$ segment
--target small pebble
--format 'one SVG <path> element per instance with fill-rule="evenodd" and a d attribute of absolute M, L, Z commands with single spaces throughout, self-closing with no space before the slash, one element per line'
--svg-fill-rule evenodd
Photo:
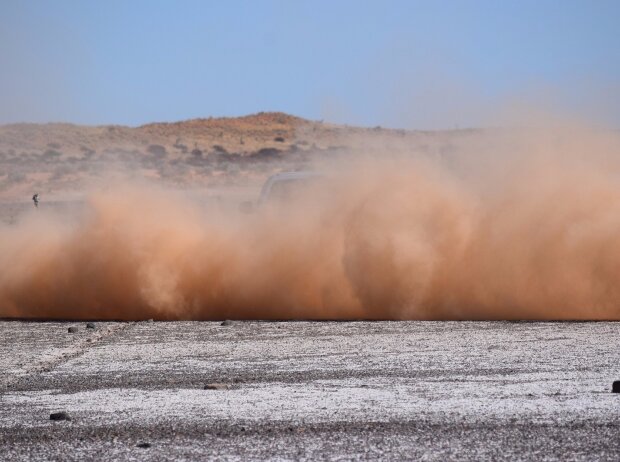
<path fill-rule="evenodd" d="M 67 412 L 57 412 L 55 413 L 51 413 L 50 416 L 50 420 L 55 421 L 70 421 L 71 419 Z"/>
<path fill-rule="evenodd" d="M 232 321 L 228 320 L 224 320 L 221 324 L 221 326 L 228 326 L 232 325 Z"/>
<path fill-rule="evenodd" d="M 136 445 L 137 447 L 142 448 L 150 448 L 152 444 L 145 442 L 144 443 L 140 443 Z"/>
<path fill-rule="evenodd" d="M 89 329 L 95 329 L 96 327 L 96 326 L 94 322 L 89 322 L 86 324 L 86 328 Z"/>
<path fill-rule="evenodd" d="M 612 385 L 612 393 L 620 393 L 620 381 L 614 381 Z"/>
<path fill-rule="evenodd" d="M 209 383 L 211 384 L 206 384 L 204 387 L 205 390 L 225 390 L 229 388 L 230 387 L 226 384 L 218 383 Z"/>
<path fill-rule="evenodd" d="M 68 333 L 77 333 L 78 331 L 78 327 L 73 326 L 68 328 Z"/>

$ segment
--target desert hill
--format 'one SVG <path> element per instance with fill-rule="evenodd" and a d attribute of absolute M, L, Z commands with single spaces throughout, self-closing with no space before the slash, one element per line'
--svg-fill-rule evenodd
<path fill-rule="evenodd" d="M 308 120 L 279 112 L 265 112 L 247 116 L 230 118 L 206 118 L 167 123 L 152 123 L 136 127 L 114 125 L 98 126 L 84 126 L 65 123 L 31 124 L 24 123 L 0 126 L 0 201 L 28 198 L 32 191 L 59 194 L 78 190 L 104 173 L 130 171 L 180 187 L 191 188 L 243 183 L 253 179 L 260 180 L 273 171 L 296 168 L 317 158 L 379 145 L 389 148 L 391 143 L 406 143 L 418 150 L 439 152 L 449 148 L 454 139 L 467 135 L 467 131 L 445 132 L 429 132 L 353 127 Z"/>

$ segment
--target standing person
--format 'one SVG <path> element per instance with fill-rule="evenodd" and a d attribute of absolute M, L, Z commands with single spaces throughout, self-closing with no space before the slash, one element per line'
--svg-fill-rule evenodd
<path fill-rule="evenodd" d="M 33 201 L 36 208 L 37 207 L 38 209 L 39 199 L 39 194 L 37 193 L 35 193 L 32 198 Z"/>

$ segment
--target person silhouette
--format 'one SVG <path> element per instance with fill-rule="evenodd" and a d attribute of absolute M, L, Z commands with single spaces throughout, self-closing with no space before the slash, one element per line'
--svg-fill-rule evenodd
<path fill-rule="evenodd" d="M 37 207 L 38 209 L 39 199 L 39 194 L 37 193 L 35 193 L 32 198 L 33 201 L 36 208 Z"/>

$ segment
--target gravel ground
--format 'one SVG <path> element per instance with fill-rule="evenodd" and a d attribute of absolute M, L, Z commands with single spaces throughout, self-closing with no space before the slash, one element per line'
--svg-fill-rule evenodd
<path fill-rule="evenodd" d="M 3 460 L 184 460 L 226 459 L 331 460 L 373 459 L 392 460 L 619 460 L 620 394 L 610 393 L 612 381 L 620 378 L 619 323 L 411 322 L 233 322 L 225 327 L 218 322 L 182 322 L 96 323 L 95 329 L 86 329 L 86 323 L 5 321 L 0 323 L 0 452 Z M 50 421 L 50 413 L 66 412 L 71 420 Z M 68 333 L 68 327 L 78 327 L 78 333 Z"/>

